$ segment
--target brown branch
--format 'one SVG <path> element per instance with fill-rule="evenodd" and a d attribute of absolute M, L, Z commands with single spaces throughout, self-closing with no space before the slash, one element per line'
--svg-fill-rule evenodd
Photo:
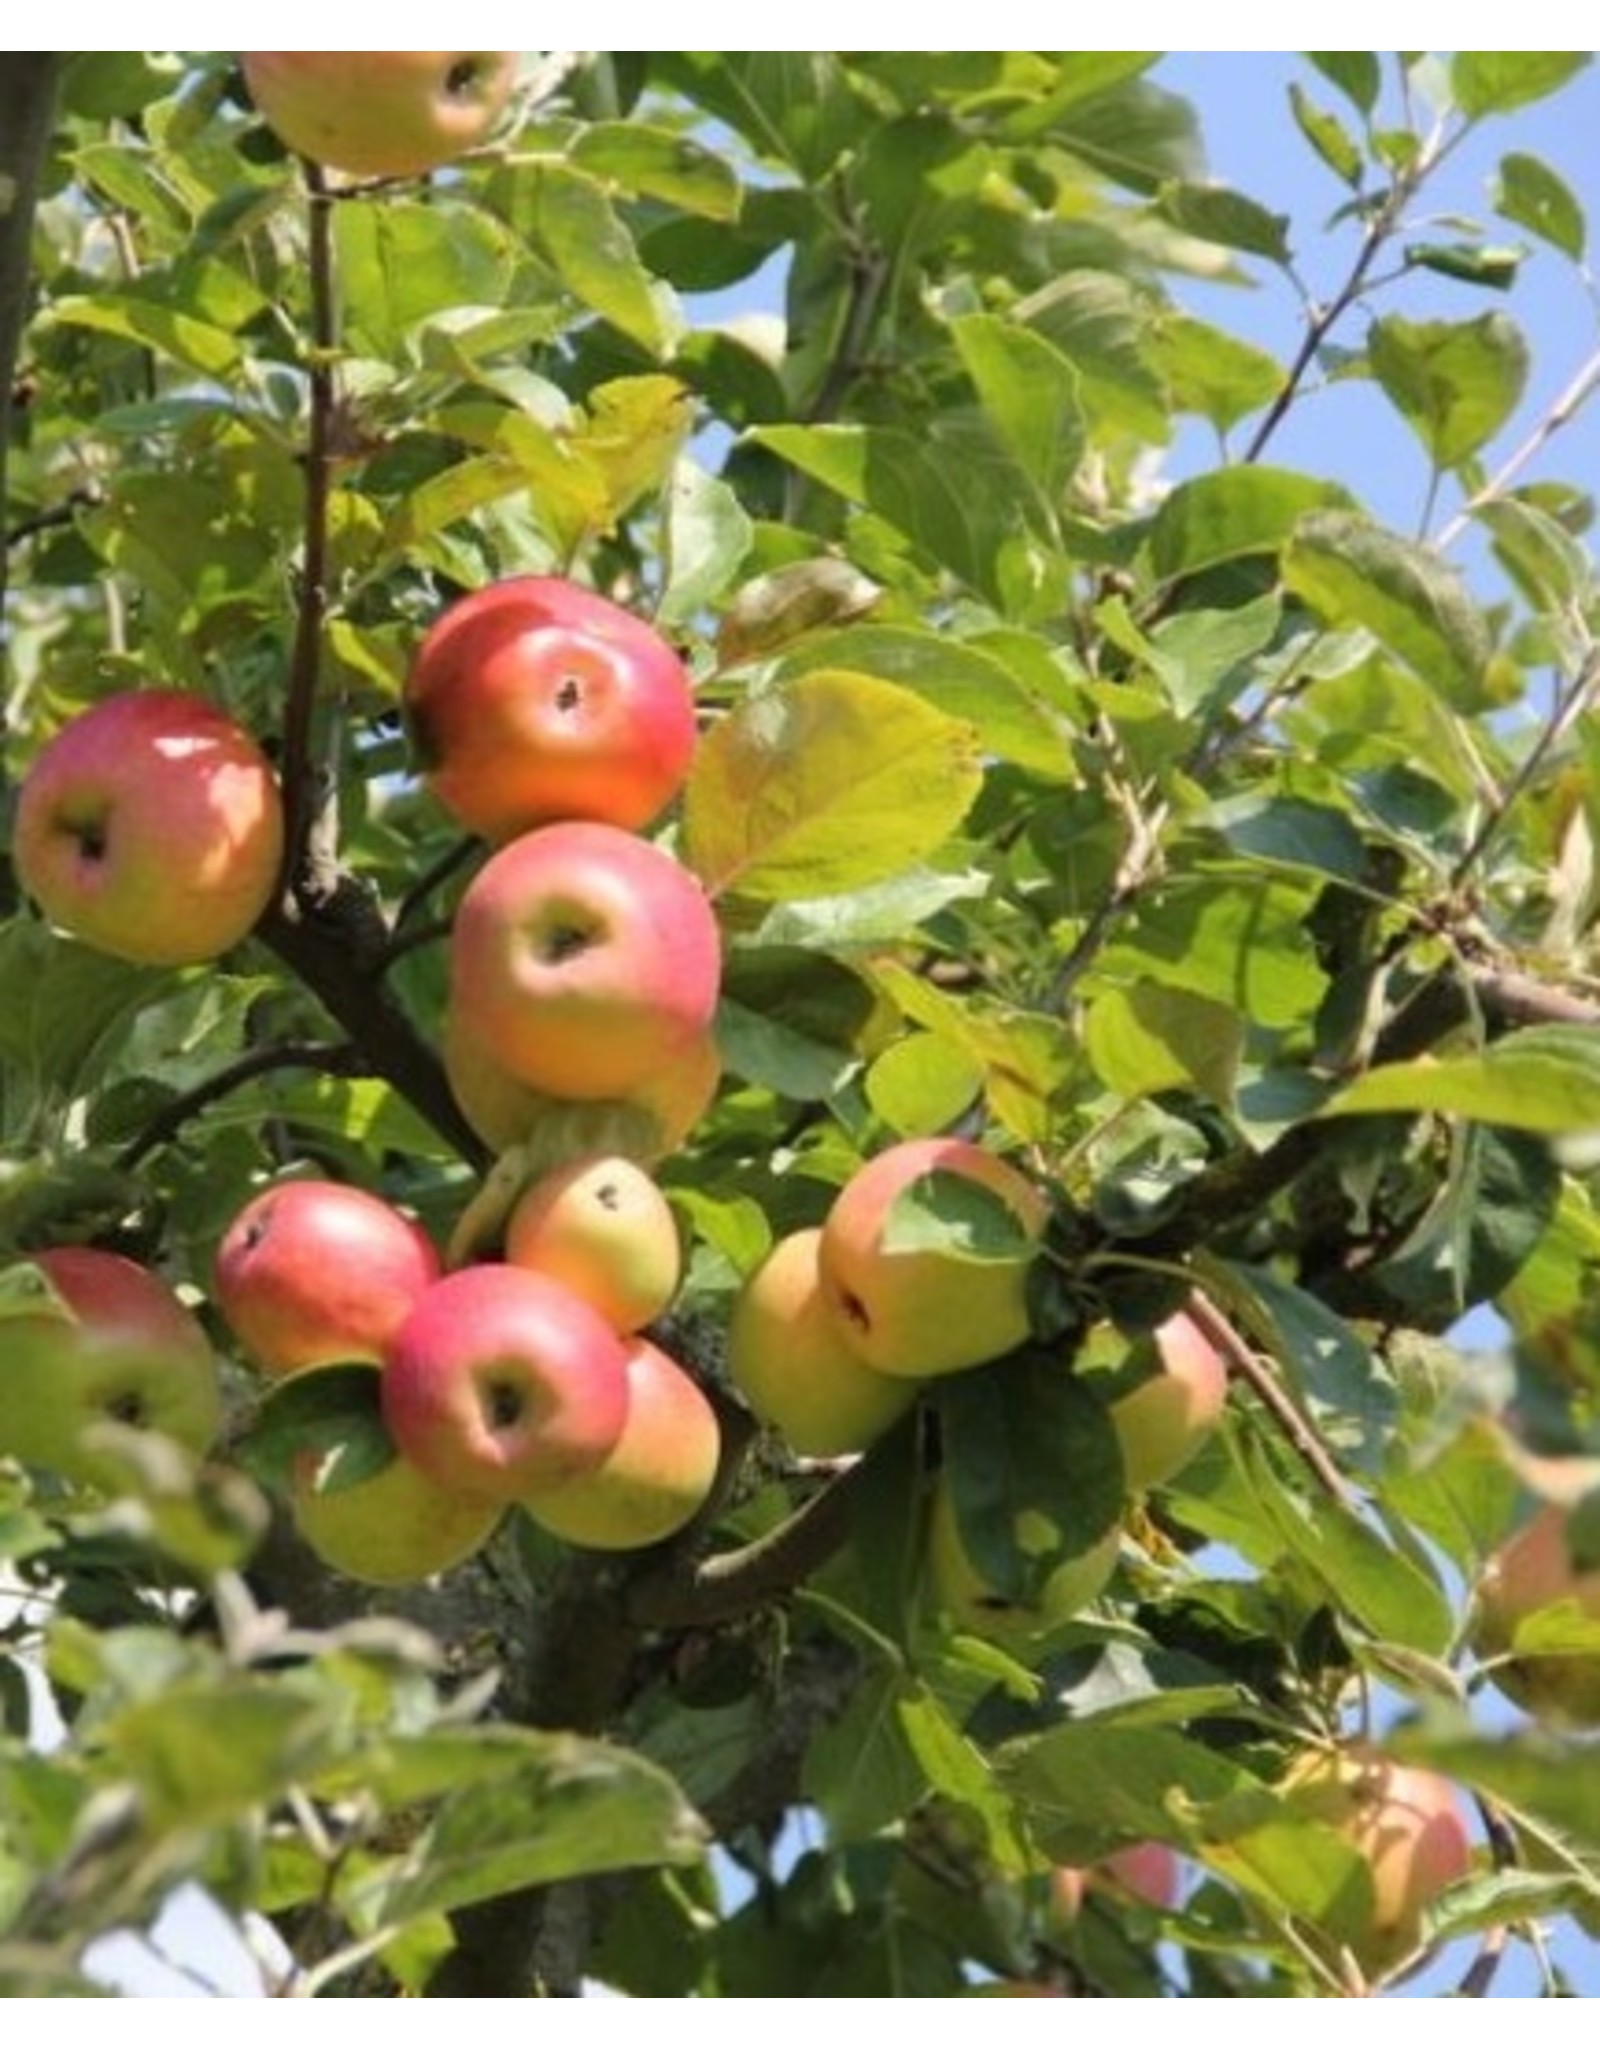
<path fill-rule="evenodd" d="M 1342 1507 L 1354 1506 L 1352 1494 L 1310 1421 L 1302 1415 L 1266 1364 L 1262 1361 L 1202 1292 L 1194 1291 L 1186 1301 L 1186 1312 L 1224 1357 L 1231 1372 L 1241 1377 L 1266 1407 L 1286 1439 L 1327 1494 Z"/>

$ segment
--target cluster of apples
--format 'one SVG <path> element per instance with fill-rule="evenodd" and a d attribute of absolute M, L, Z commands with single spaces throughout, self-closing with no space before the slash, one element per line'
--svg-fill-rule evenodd
<path fill-rule="evenodd" d="M 621 1157 L 580 1158 L 540 1176 L 522 1191 L 505 1223 L 503 1257 L 447 1271 L 422 1228 L 377 1196 L 333 1182 L 292 1180 L 267 1189 L 247 1203 L 223 1236 L 216 1264 L 216 1301 L 244 1351 L 275 1382 L 328 1366 L 367 1365 L 394 1457 L 373 1474 L 348 1481 L 338 1468 L 350 1445 L 323 1431 L 295 1460 L 291 1506 L 301 1534 L 329 1565 L 372 1584 L 402 1584 L 451 1568 L 479 1550 L 512 1505 L 567 1541 L 605 1550 L 639 1548 L 674 1534 L 701 1508 L 714 1480 L 721 1439 L 711 1404 L 685 1370 L 640 1333 L 671 1303 L 680 1279 L 676 1223 L 662 1193 L 641 1167 Z"/>

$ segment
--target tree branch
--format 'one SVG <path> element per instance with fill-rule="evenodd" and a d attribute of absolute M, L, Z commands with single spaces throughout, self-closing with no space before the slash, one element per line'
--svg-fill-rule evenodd
<path fill-rule="evenodd" d="M 258 1047 L 173 1099 L 119 1153 L 114 1164 L 119 1171 L 132 1171 L 150 1153 L 173 1138 L 186 1122 L 249 1081 L 269 1072 L 296 1067 L 338 1075 L 358 1074 L 366 1069 L 366 1059 L 356 1046 L 288 1043 Z"/>

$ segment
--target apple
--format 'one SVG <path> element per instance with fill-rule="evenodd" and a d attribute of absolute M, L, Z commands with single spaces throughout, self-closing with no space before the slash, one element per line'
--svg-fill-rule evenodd
<path fill-rule="evenodd" d="M 71 720 L 36 755 L 19 794 L 12 848 L 19 880 L 53 924 L 104 952 L 138 963 L 176 966 L 212 961 L 246 937 L 274 895 L 283 851 L 283 811 L 272 767 L 249 733 L 214 705 L 181 690 L 154 689 L 117 693 Z"/>
<path fill-rule="evenodd" d="M 442 1054 L 451 1088 L 468 1123 L 497 1153 L 524 1144 L 539 1164 L 555 1165 L 575 1156 L 602 1151 L 620 1153 L 648 1165 L 675 1153 L 709 1107 L 721 1081 L 721 1061 L 713 1037 L 707 1032 L 643 1077 L 623 1096 L 585 1101 L 566 1100 L 534 1088 L 510 1074 L 483 1044 L 470 1019 L 453 1004 L 446 1011 Z"/>
<path fill-rule="evenodd" d="M 977 1145 L 957 1138 L 920 1138 L 894 1144 L 861 1167 L 840 1191 L 823 1225 L 819 1266 L 824 1292 L 860 1357 L 878 1372 L 921 1379 L 964 1370 L 1007 1352 L 1028 1336 L 1027 1282 L 1032 1250 L 1047 1217 L 1047 1203 L 1019 1170 Z M 902 1240 L 897 1203 L 934 1173 L 971 1181 L 1001 1199 L 1031 1248 L 1000 1257 L 965 1256 Z"/>
<path fill-rule="evenodd" d="M 321 1364 L 381 1360 L 385 1346 L 423 1291 L 441 1276 L 439 1257 L 423 1229 L 377 1196 L 355 1187 L 322 1180 L 297 1180 L 270 1187 L 249 1201 L 228 1227 L 219 1246 L 215 1268 L 215 1301 L 236 1337 L 262 1372 L 279 1377 Z"/>
<path fill-rule="evenodd" d="M 631 830 L 645 827 L 674 799 L 687 774 L 697 734 L 689 673 L 673 648 L 645 623 L 603 597 L 558 577 L 529 575 L 505 579 L 458 601 L 443 613 L 422 641 L 405 685 L 404 712 L 430 787 L 463 827 L 498 843 L 547 822 L 585 818 Z"/>
<path fill-rule="evenodd" d="M 0 1354 L 0 1452 L 74 1480 L 111 1485 L 117 1468 L 87 1436 L 93 1425 L 106 1422 L 159 1432 L 197 1456 L 206 1452 L 220 1427 L 221 1403 L 215 1358 L 201 1325 L 163 1278 L 124 1256 L 89 1247 L 63 1247 L 31 1254 L 28 1261 L 39 1269 L 68 1313 L 63 1317 L 49 1306 L 5 1318 Z"/>
<path fill-rule="evenodd" d="M 343 1487 L 327 1485 L 337 1461 L 337 1447 L 307 1451 L 295 1462 L 291 1503 L 292 1519 L 301 1537 L 323 1562 L 344 1576 L 371 1586 L 394 1587 L 416 1584 L 465 1562 L 485 1545 L 498 1526 L 505 1509 L 499 1503 L 468 1499 L 440 1488 L 406 1460 L 398 1456 L 374 1475 Z"/>
<path fill-rule="evenodd" d="M 1052 1571 L 1035 1602 L 1025 1606 L 998 1593 L 974 1564 L 962 1541 L 952 1491 L 942 1477 L 934 1485 L 928 1528 L 927 1567 L 929 1592 L 933 1606 L 962 1631 L 1003 1641 L 1020 1641 L 1047 1632 L 1076 1615 L 1104 1589 L 1116 1567 L 1120 1548 L 1120 1530 L 1114 1528 L 1082 1554 L 1065 1560 Z M 1025 1549 L 1037 1531 L 1033 1513 L 1025 1509 L 1018 1518 L 1018 1540 Z"/>
<path fill-rule="evenodd" d="M 504 1502 L 598 1466 L 614 1448 L 628 1414 L 628 1384 L 623 1341 L 591 1306 L 553 1280 L 501 1262 L 467 1267 L 436 1282 L 421 1295 L 387 1347 L 380 1389 L 384 1419 L 399 1452 L 438 1485 L 467 1498 Z"/>
<path fill-rule="evenodd" d="M 589 1100 L 629 1096 L 663 1064 L 682 1058 L 711 1025 L 720 984 L 720 952 L 716 922 L 699 882 L 659 847 L 613 826 L 580 821 L 551 825 L 521 836 L 493 855 L 468 886 L 457 909 L 451 938 L 452 1003 L 490 1054 L 517 1080 L 558 1097 Z"/>
<path fill-rule="evenodd" d="M 782 1237 L 745 1281 L 735 1301 L 729 1331 L 727 1364 L 732 1381 L 759 1419 L 781 1431 L 795 1450 L 805 1456 L 831 1457 L 865 1450 L 911 1407 L 918 1393 L 918 1382 L 877 1372 L 854 1351 L 848 1333 L 822 1287 L 819 1267 L 820 1229 L 811 1228 Z"/>
<path fill-rule="evenodd" d="M 287 148 L 356 179 L 420 175 L 446 164 L 483 142 L 494 128 L 511 93 L 517 70 L 516 52 L 295 52 L 241 54 L 242 69 L 252 100 L 265 121 Z"/>
<path fill-rule="evenodd" d="M 617 1154 L 583 1155 L 541 1176 L 520 1194 L 507 1221 L 504 1246 L 506 1262 L 548 1275 L 591 1303 L 619 1334 L 633 1334 L 665 1312 L 677 1294 L 682 1272 L 682 1249 L 672 1208 L 650 1175 L 637 1163 Z"/>
<path fill-rule="evenodd" d="M 542 1527 L 571 1544 L 602 1550 L 636 1550 L 664 1540 L 684 1528 L 704 1506 L 718 1470 L 721 1434 L 711 1405 L 687 1371 L 647 1339 L 635 1337 L 627 1346 L 628 1414 L 620 1436 L 599 1466 L 558 1486 L 536 1486 L 521 1496 L 520 1506 Z"/>
<path fill-rule="evenodd" d="M 1462 1805 L 1449 1782 L 1434 1772 L 1395 1763 L 1368 1745 L 1354 1744 L 1343 1748 L 1307 1750 L 1294 1759 L 1278 1788 L 1295 1812 L 1333 1829 L 1363 1858 L 1369 1883 L 1360 1898 L 1341 1904 L 1341 1939 L 1368 1978 L 1387 1974 L 1416 1952 L 1422 1941 L 1424 1912 L 1444 1890 L 1470 1873 L 1473 1859 L 1471 1839 Z"/>
<path fill-rule="evenodd" d="M 1518 1648 L 1518 1633 L 1529 1619 L 1552 1609 L 1551 1622 L 1559 1626 L 1559 1610 L 1565 1607 L 1576 1620 L 1600 1626 L 1600 1565 L 1580 1567 L 1572 1561 L 1568 1508 L 1548 1502 L 1489 1559 L 1478 1582 L 1475 1645 L 1480 1655 L 1494 1660 L 1487 1673 L 1498 1690 L 1541 1720 L 1576 1728 L 1600 1727 L 1600 1647 Z"/>
<path fill-rule="evenodd" d="M 1164 1484 L 1187 1466 L 1220 1419 L 1226 1403 L 1228 1383 L 1227 1365 L 1198 1324 L 1181 1310 L 1163 1321 L 1153 1332 L 1154 1365 L 1149 1374 L 1112 1404 L 1110 1414 L 1119 1439 L 1129 1489 L 1139 1493 Z"/>
<path fill-rule="evenodd" d="M 1087 1891 L 1101 1892 L 1114 1898 L 1130 1897 L 1163 1912 L 1175 1908 L 1183 1886 L 1178 1854 L 1165 1842 L 1147 1841 L 1129 1845 L 1086 1867 L 1060 1865 L 1049 1874 L 1048 1913 L 1052 1925 L 1062 1929 L 1078 1917 Z"/>

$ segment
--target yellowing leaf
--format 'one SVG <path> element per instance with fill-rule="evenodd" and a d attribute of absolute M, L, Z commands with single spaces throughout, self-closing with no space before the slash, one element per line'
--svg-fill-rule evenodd
<path fill-rule="evenodd" d="M 750 700 L 715 727 L 701 744 L 685 797 L 686 859 L 713 894 L 728 891 L 769 901 L 840 893 L 892 875 L 927 855 L 959 826 L 982 781 L 974 728 L 937 711 L 906 689 L 846 670 L 821 670 Z"/>

